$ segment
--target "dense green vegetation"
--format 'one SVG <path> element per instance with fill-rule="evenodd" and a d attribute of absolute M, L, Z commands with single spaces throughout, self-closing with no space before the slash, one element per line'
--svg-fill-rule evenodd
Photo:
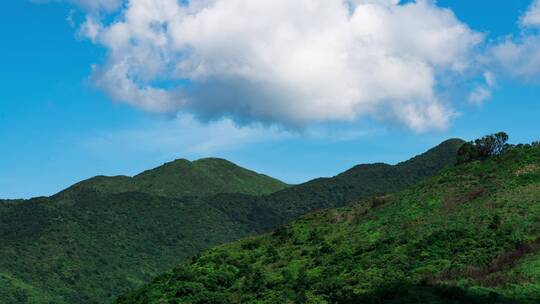
<path fill-rule="evenodd" d="M 253 232 L 247 227 L 233 221 L 223 212 L 204 202 L 203 198 L 220 193 L 233 192 L 257 195 L 273 192 L 288 187 L 284 183 L 266 176 L 241 168 L 227 161 L 218 159 L 205 159 L 193 162 L 178 160 L 133 177 L 97 177 L 77 184 L 54 196 L 23 200 L 0 201 L 0 303 L 97 303 L 109 300 L 129 287 L 141 285 L 185 258 L 211 246 L 236 239 Z"/>
<path fill-rule="evenodd" d="M 540 303 L 540 146 L 519 145 L 500 155 L 447 168 L 433 177 L 399 193 L 379 196 L 348 206 L 311 213 L 266 235 L 246 239 L 218 247 L 196 256 L 156 279 L 152 283 L 117 300 L 118 304 L 133 303 Z"/>
<path fill-rule="evenodd" d="M 507 144 L 509 137 L 505 132 L 498 132 L 498 133 L 485 136 L 474 141 L 466 143 L 458 150 L 457 162 L 460 164 L 476 160 L 483 160 L 493 156 L 497 156 L 512 148 L 512 145 Z"/>
<path fill-rule="evenodd" d="M 205 202 L 229 215 L 234 221 L 245 225 L 255 232 L 260 233 L 282 224 L 286 223 L 310 211 L 328 208 L 338 207 L 376 195 L 397 192 L 417 183 L 422 180 L 433 175 L 444 167 L 455 163 L 457 152 L 465 141 L 458 139 L 450 139 L 424 153 L 409 160 L 395 165 L 381 163 L 356 166 L 332 178 L 320 178 L 267 195 L 256 197 L 239 194 L 224 194 L 206 198 Z"/>
<path fill-rule="evenodd" d="M 307 211 L 342 206 L 349 203 L 376 195 L 391 193 L 402 190 L 417 183 L 422 180 L 433 175 L 446 166 L 455 163 L 457 152 L 465 141 L 458 139 L 450 139 L 424 153 L 409 160 L 393 166 L 383 163 L 359 165 L 332 178 L 321 178 L 265 196 L 264 199 L 268 205 L 275 207 L 281 213 L 285 212 L 287 220 L 298 217 Z"/>
<path fill-rule="evenodd" d="M 420 156 L 396 166 L 381 164 L 358 166 L 334 178 L 320 179 L 301 185 L 286 188 L 283 183 L 238 167 L 224 160 L 210 159 L 194 162 L 176 161 L 133 177 L 99 177 L 82 182 L 54 196 L 26 200 L 0 202 L 0 303 L 101 303 L 110 301 L 127 290 L 141 286 L 190 256 L 217 245 L 269 230 L 311 210 L 344 205 L 349 202 L 364 199 L 374 194 L 395 192 L 432 175 L 443 167 L 454 163 L 457 151 L 463 142 L 459 140 L 450 140 Z"/>
<path fill-rule="evenodd" d="M 269 194 L 287 188 L 287 185 L 280 181 L 264 175 L 240 167 L 226 160 L 214 158 L 206 158 L 192 162 L 182 159 L 167 163 L 160 167 L 146 171 L 133 177 L 122 176 L 110 177 L 100 176 L 78 183 L 60 194 L 68 195 L 83 188 L 95 190 L 99 192 L 112 193 L 139 192 L 170 197 L 195 196 L 200 197 L 223 193 L 239 193 L 255 195 Z"/>
<path fill-rule="evenodd" d="M 0 225 L 2 243 L 0 247 L 0 270 L 20 281 L 45 291 L 51 296 L 63 296 L 55 299 L 54 303 L 87 303 L 102 302 L 120 293 L 128 287 L 140 285 L 187 257 L 213 245 L 233 240 L 251 233 L 248 229 L 229 220 L 227 216 L 218 210 L 195 200 L 166 198 L 139 193 L 103 194 L 88 191 L 79 193 L 71 202 L 36 199 L 17 206 L 3 206 L 0 210 L 2 221 Z"/>

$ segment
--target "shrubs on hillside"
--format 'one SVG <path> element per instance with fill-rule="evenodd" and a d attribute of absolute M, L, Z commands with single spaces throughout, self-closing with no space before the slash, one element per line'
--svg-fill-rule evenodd
<path fill-rule="evenodd" d="M 324 303 L 404 304 L 408 303 L 451 304 L 474 303 L 479 304 L 540 303 L 540 293 L 536 290 L 540 268 L 536 267 L 540 258 L 540 235 L 537 225 L 539 213 L 536 198 L 540 197 L 540 174 L 529 174 L 526 184 L 522 175 L 513 174 L 525 168 L 535 168 L 540 161 L 540 149 L 516 146 L 493 161 L 477 162 L 469 166 L 447 168 L 435 177 L 402 192 L 361 202 L 350 206 L 310 214 L 276 230 L 272 233 L 216 248 L 203 254 L 199 258 L 161 277 L 141 290 L 120 298 L 116 304 L 177 303 Z M 195 273 L 188 277 L 184 273 Z"/>
<path fill-rule="evenodd" d="M 457 161 L 458 164 L 466 163 L 472 161 L 479 160 L 483 160 L 488 158 L 494 156 L 500 155 L 512 147 L 506 143 L 510 137 L 504 132 L 498 132 L 498 133 L 485 136 L 474 141 L 466 143 L 458 150 Z"/>

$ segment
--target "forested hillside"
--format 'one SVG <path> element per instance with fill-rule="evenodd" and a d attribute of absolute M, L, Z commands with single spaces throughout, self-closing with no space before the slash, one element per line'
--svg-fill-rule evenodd
<path fill-rule="evenodd" d="M 540 145 L 521 145 L 507 149 L 502 155 L 473 160 L 445 169 L 431 178 L 402 192 L 375 197 L 346 207 L 315 212 L 305 216 L 268 234 L 221 246 L 194 257 L 141 289 L 120 298 L 118 304 L 139 303 L 412 303 L 540 303 Z"/>
<path fill-rule="evenodd" d="M 458 139 L 450 139 L 424 153 L 404 162 L 394 165 L 390 165 L 382 163 L 358 165 L 332 178 L 320 178 L 295 187 L 289 188 L 264 197 L 269 204 L 280 212 L 285 214 L 288 219 L 296 217 L 310 210 L 343 206 L 356 200 L 367 198 L 374 195 L 396 192 L 415 184 L 424 179 L 433 175 L 446 166 L 456 162 L 456 153 L 465 141 Z"/>
<path fill-rule="evenodd" d="M 379 164 L 356 167 L 334 178 L 322 179 L 291 187 L 268 177 L 241 168 L 224 160 L 208 159 L 191 163 L 181 160 L 173 162 L 133 177 L 98 177 L 80 183 L 54 196 L 0 203 L 0 303 L 101 303 L 110 301 L 130 289 L 139 287 L 188 257 L 219 244 L 232 241 L 257 233 L 265 232 L 311 210 L 344 205 L 349 202 L 364 199 L 378 193 L 392 193 L 430 176 L 443 167 L 455 163 L 457 150 L 463 142 L 459 140 L 451 140 L 410 161 L 394 166 Z"/>

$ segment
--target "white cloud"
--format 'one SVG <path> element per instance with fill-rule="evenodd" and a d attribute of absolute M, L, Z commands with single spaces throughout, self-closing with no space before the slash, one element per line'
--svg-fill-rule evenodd
<path fill-rule="evenodd" d="M 540 26 L 540 0 L 535 0 L 531 5 L 528 10 L 520 19 L 520 24 L 524 27 L 535 27 Z"/>
<path fill-rule="evenodd" d="M 483 75 L 483 84 L 477 85 L 474 89 L 469 95 L 468 99 L 470 103 L 479 106 L 483 104 L 486 101 L 492 98 L 493 93 L 491 92 L 496 85 L 496 79 L 494 74 L 490 71 L 486 71 Z"/>
<path fill-rule="evenodd" d="M 497 82 L 496 80 L 496 76 L 490 71 L 487 71 L 483 73 L 484 80 L 487 86 L 491 88 L 495 86 L 496 86 Z"/>
<path fill-rule="evenodd" d="M 539 76 L 540 76 L 540 36 L 534 34 L 521 36 L 518 39 L 508 38 L 496 45 L 491 50 L 491 55 L 496 64 L 498 64 L 501 69 L 513 76 L 529 80 L 533 80 Z"/>
<path fill-rule="evenodd" d="M 88 15 L 90 16 L 87 16 L 85 21 L 81 24 L 78 34 L 83 37 L 90 39 L 92 42 L 96 43 L 99 36 L 100 35 L 103 28 L 102 24 L 98 21 L 97 21 L 95 17 Z M 71 17 L 71 21 L 73 24 L 73 20 Z"/>
<path fill-rule="evenodd" d="M 148 86 L 140 86 L 129 77 L 130 70 L 129 62 L 123 62 L 117 62 L 105 68 L 97 66 L 93 66 L 93 78 L 96 85 L 109 93 L 113 99 L 124 102 L 150 112 L 163 113 L 173 112 L 181 106 L 182 97 L 175 98 L 174 92 L 165 89 Z"/>
<path fill-rule="evenodd" d="M 537 28 L 540 27 L 540 0 L 535 0 L 524 15 L 520 17 L 521 33 L 515 37 L 510 36 L 491 47 L 489 54 L 490 58 L 501 70 L 510 75 L 516 77 L 530 81 L 535 81 L 540 75 L 540 35 Z"/>
<path fill-rule="evenodd" d="M 482 105 L 484 102 L 492 97 L 492 93 L 491 90 L 483 86 L 478 86 L 470 93 L 469 98 L 469 102 L 476 105 Z"/>
<path fill-rule="evenodd" d="M 470 52 L 483 38 L 458 20 L 451 11 L 437 7 L 432 1 L 424 0 L 401 5 L 395 0 L 192 0 L 188 6 L 176 0 L 129 0 L 112 23 L 102 24 L 89 17 L 80 31 L 93 41 L 109 50 L 108 60 L 93 70 L 96 84 L 117 100 L 154 112 L 190 112 L 202 119 L 217 119 L 228 116 L 241 123 L 261 122 L 281 124 L 290 127 L 302 127 L 314 123 L 329 121 L 351 121 L 367 116 L 396 120 L 417 131 L 446 128 L 453 114 L 451 105 L 438 99 L 438 74 L 461 73 L 470 66 Z M 103 8 L 118 7 L 118 1 L 100 1 Z"/>

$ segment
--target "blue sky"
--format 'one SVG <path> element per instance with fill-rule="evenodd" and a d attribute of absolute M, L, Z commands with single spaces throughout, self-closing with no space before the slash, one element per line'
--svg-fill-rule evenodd
<path fill-rule="evenodd" d="M 97 175 L 131 175 L 177 158 L 195 159 L 210 156 L 224 157 L 243 166 L 277 177 L 289 183 L 297 183 L 321 176 L 332 176 L 358 163 L 381 162 L 396 163 L 422 152 L 448 138 L 458 137 L 470 139 L 501 130 L 508 132 L 514 142 L 529 142 L 540 138 L 538 123 L 540 115 L 540 86 L 533 77 L 509 77 L 503 72 L 497 75 L 497 84 L 491 88 L 492 96 L 479 106 L 467 102 L 467 89 L 476 83 L 483 85 L 481 74 L 461 78 L 452 75 L 453 83 L 439 93 L 450 102 L 455 113 L 445 127 L 417 131 L 403 122 L 366 115 L 340 121 L 330 120 L 310 121 L 298 129 L 271 120 L 267 116 L 257 117 L 240 112 L 232 112 L 233 120 L 222 120 L 221 112 L 209 114 L 200 110 L 149 111 L 144 108 L 122 101 L 109 89 L 96 85 L 92 66 L 96 64 L 106 68 L 111 48 L 81 35 L 80 29 L 86 17 L 98 14 L 74 3 L 36 3 L 22 0 L 5 2 L 0 13 L 0 31 L 4 42 L 0 52 L 0 139 L 2 144 L 0 152 L 0 198 L 25 198 L 42 195 L 50 195 L 78 181 Z M 460 22 L 485 35 L 481 48 L 485 49 L 509 35 L 525 35 L 517 22 L 531 5 L 531 1 L 493 1 L 439 0 L 436 5 L 452 9 Z M 100 13 L 100 18 L 118 18 L 118 14 Z M 68 16 L 72 16 L 75 24 L 68 23 Z M 156 76 L 151 83 L 162 82 Z"/>

